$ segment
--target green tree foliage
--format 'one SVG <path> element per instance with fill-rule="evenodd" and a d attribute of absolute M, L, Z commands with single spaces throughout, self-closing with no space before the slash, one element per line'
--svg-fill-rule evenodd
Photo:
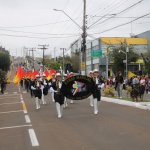
<path fill-rule="evenodd" d="M 143 56 L 144 58 L 143 59 L 145 64 L 146 74 L 147 72 L 150 76 L 150 50 L 149 52 L 144 54 Z"/>
<path fill-rule="evenodd" d="M 11 64 L 10 60 L 10 57 L 8 51 L 0 51 L 0 69 L 7 72 L 8 71 L 10 67 L 10 62 Z"/>
<path fill-rule="evenodd" d="M 126 60 L 126 54 L 125 56 L 126 50 L 126 49 L 124 45 L 122 44 L 121 43 L 120 47 L 116 48 L 113 48 L 113 52 L 111 53 L 111 57 L 113 60 L 114 61 L 113 68 L 114 73 L 117 74 L 118 70 L 119 71 L 125 72 L 124 71 L 126 68 L 126 63 L 123 63 L 123 60 Z M 140 56 L 133 51 L 134 49 L 133 47 L 129 47 L 129 52 L 127 54 L 128 58 L 127 56 L 127 62 L 128 64 L 132 62 L 136 62 L 138 59 L 139 57 Z M 120 52 L 118 51 L 121 50 Z"/>
<path fill-rule="evenodd" d="M 6 72 L 1 70 L 0 71 L 0 79 L 3 78 L 5 78 L 6 74 Z"/>
<path fill-rule="evenodd" d="M 67 55 L 68 56 L 64 56 L 64 66 L 66 66 L 66 64 L 71 64 L 73 70 L 71 71 L 76 72 L 78 72 L 79 68 L 79 53 L 77 52 L 71 57 Z M 62 68 L 63 64 L 63 58 L 62 56 L 58 57 L 56 61 L 53 60 L 55 59 L 45 59 L 45 64 L 48 68 L 52 68 L 58 70 L 60 69 L 60 65 Z"/>
<path fill-rule="evenodd" d="M 56 70 L 59 70 L 61 65 L 61 64 L 56 61 L 53 61 L 47 65 L 48 68 L 52 68 Z"/>

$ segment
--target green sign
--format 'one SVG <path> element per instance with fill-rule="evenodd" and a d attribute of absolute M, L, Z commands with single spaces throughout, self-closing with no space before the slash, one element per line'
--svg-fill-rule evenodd
<path fill-rule="evenodd" d="M 102 50 L 91 50 L 91 56 L 94 57 L 102 57 Z"/>

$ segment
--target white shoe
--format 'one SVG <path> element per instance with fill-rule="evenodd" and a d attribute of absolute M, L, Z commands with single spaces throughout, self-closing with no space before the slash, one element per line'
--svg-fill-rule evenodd
<path fill-rule="evenodd" d="M 94 111 L 94 114 L 97 115 L 98 113 L 98 111 Z"/>
<path fill-rule="evenodd" d="M 73 100 L 70 100 L 70 103 L 73 104 Z"/>
<path fill-rule="evenodd" d="M 61 118 L 63 116 L 59 115 L 58 114 L 58 118 Z"/>
<path fill-rule="evenodd" d="M 90 104 L 91 107 L 95 106 L 91 104 Z"/>

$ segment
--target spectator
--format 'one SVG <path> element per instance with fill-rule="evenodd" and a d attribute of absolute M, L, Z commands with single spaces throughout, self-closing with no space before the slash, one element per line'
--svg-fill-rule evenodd
<path fill-rule="evenodd" d="M 122 73 L 123 72 L 119 71 L 117 76 L 116 77 L 115 82 L 116 80 L 116 86 L 115 86 L 118 94 L 118 98 L 122 98 L 122 88 L 123 78 Z"/>

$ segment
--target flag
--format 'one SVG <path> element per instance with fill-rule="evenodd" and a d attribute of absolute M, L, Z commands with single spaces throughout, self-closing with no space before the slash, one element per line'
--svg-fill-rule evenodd
<path fill-rule="evenodd" d="M 128 71 L 128 78 L 130 78 L 136 76 L 135 74 L 130 71 Z"/>
<path fill-rule="evenodd" d="M 53 69 L 50 69 L 50 70 L 49 74 L 47 78 L 49 81 L 52 77 L 53 72 L 55 75 L 56 73 L 57 72 Z"/>
<path fill-rule="evenodd" d="M 18 84 L 20 81 L 25 75 L 25 72 L 24 71 L 20 66 L 17 71 L 16 75 L 15 75 L 13 80 L 14 84 L 18 85 Z"/>
<path fill-rule="evenodd" d="M 48 79 L 49 74 L 48 70 L 45 70 L 44 73 Z"/>

